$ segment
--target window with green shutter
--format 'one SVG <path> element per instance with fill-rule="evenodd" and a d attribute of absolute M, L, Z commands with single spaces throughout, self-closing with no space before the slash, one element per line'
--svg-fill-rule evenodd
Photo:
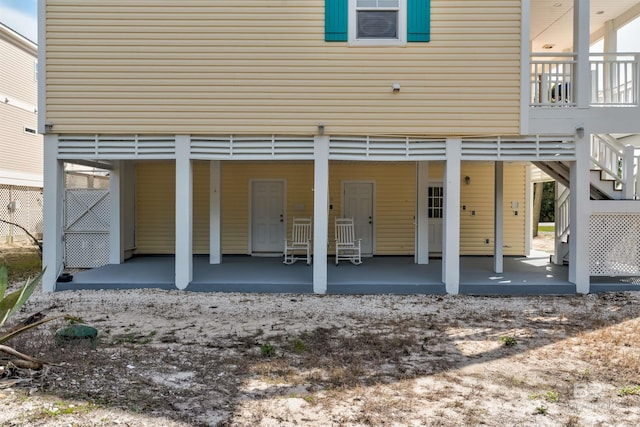
<path fill-rule="evenodd" d="M 430 0 L 325 0 L 325 41 L 334 42 L 348 42 L 353 45 L 403 45 L 407 42 L 426 42 L 430 40 Z"/>

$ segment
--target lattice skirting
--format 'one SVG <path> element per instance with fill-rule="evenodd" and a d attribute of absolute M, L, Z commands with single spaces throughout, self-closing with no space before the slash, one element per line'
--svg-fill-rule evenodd
<path fill-rule="evenodd" d="M 631 276 L 640 275 L 640 214 L 592 214 L 590 218 L 590 235 L 589 242 L 590 258 L 589 267 L 591 276 Z"/>
<path fill-rule="evenodd" d="M 0 219 L 18 224 L 25 228 L 33 235 L 37 238 L 41 237 L 42 230 L 43 208 L 43 204 L 42 189 L 37 187 L 26 187 L 20 186 L 0 185 Z M 4 242 L 10 242 L 16 240 L 28 240 L 29 238 L 25 232 L 21 229 L 0 221 L 0 239 Z"/>
<path fill-rule="evenodd" d="M 65 266 L 68 268 L 94 268 L 108 264 L 109 248 L 109 233 L 67 233 L 65 236 Z"/>

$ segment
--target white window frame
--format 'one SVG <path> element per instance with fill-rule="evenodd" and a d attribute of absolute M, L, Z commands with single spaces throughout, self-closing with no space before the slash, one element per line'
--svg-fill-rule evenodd
<path fill-rule="evenodd" d="M 390 39 L 358 39 L 356 36 L 357 25 L 356 0 L 349 0 L 348 35 L 349 45 L 356 46 L 405 46 L 407 42 L 407 11 L 406 0 L 399 0 L 398 15 L 398 38 Z"/>

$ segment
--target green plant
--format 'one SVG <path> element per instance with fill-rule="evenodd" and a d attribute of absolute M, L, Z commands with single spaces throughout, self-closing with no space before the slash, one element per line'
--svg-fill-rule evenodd
<path fill-rule="evenodd" d="M 266 343 L 261 345 L 260 349 L 261 351 L 261 355 L 264 357 L 271 357 L 275 356 L 275 347 L 270 344 Z"/>
<path fill-rule="evenodd" d="M 501 343 L 502 342 L 504 346 L 511 347 L 509 346 L 514 346 L 517 344 L 517 340 L 513 337 L 509 336 L 504 336 L 500 337 L 500 339 Z"/>
<path fill-rule="evenodd" d="M 3 344 L 12 338 L 40 325 L 54 320 L 60 318 L 64 318 L 74 321 L 79 320 L 71 316 L 67 315 L 52 317 L 46 317 L 41 313 L 36 313 L 8 330 L 0 334 L 0 351 L 18 358 L 12 362 L 17 366 L 40 370 L 45 363 L 33 357 L 23 354 Z M 34 279 L 28 279 L 21 288 L 11 293 L 4 295 L 7 289 L 8 279 L 8 275 L 6 265 L 0 266 L 0 328 L 3 328 L 7 320 L 21 308 L 32 294 L 41 280 L 44 270 L 42 270 Z"/>
<path fill-rule="evenodd" d="M 306 344 L 300 339 L 296 339 L 294 342 L 294 352 L 298 354 L 305 352 L 308 349 Z"/>
<path fill-rule="evenodd" d="M 535 408 L 535 414 L 540 415 L 545 415 L 545 417 L 548 413 L 548 409 L 544 406 L 543 405 Z"/>
<path fill-rule="evenodd" d="M 622 397 L 626 396 L 635 395 L 640 395 L 640 385 L 636 385 L 638 386 L 626 386 L 621 389 L 618 393 L 618 395 Z"/>
<path fill-rule="evenodd" d="M 547 391 L 545 394 L 545 399 L 549 402 L 553 403 L 557 403 L 558 401 L 558 393 L 555 391 Z"/>

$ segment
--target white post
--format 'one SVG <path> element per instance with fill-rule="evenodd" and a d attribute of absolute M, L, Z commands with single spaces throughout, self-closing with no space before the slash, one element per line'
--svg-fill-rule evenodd
<path fill-rule="evenodd" d="M 122 238 L 123 259 L 131 258 L 136 243 L 135 239 L 136 187 L 136 176 L 135 163 L 130 161 L 122 161 L 120 164 L 121 198 L 121 208 L 122 214 L 121 218 Z"/>
<path fill-rule="evenodd" d="M 192 163 L 190 159 L 190 139 L 189 135 L 176 135 L 175 143 L 176 149 L 176 190 L 175 241 L 175 281 L 177 289 L 185 289 L 191 281 L 193 276 L 192 222 L 192 193 L 193 189 L 192 182 Z"/>
<path fill-rule="evenodd" d="M 416 258 L 415 262 L 418 264 L 428 264 L 429 260 L 428 209 L 428 196 L 429 178 L 428 171 L 429 161 L 419 161 L 417 164 L 417 187 L 416 222 Z"/>
<path fill-rule="evenodd" d="M 447 293 L 452 294 L 459 294 L 460 264 L 460 233 L 459 229 L 460 223 L 460 182 L 461 160 L 461 144 L 462 142 L 460 138 L 448 138 L 446 142 L 446 155 L 444 183 L 444 227 L 442 261 L 442 279 L 445 285 Z"/>
<path fill-rule="evenodd" d="M 525 228 L 526 232 L 525 237 L 525 256 L 527 257 L 531 256 L 533 228 L 532 230 L 533 218 L 533 191 L 534 191 L 532 179 L 532 165 L 528 164 L 525 168 L 525 179 L 526 183 L 525 202 L 526 209 L 525 224 Z"/>
<path fill-rule="evenodd" d="M 123 198 L 123 170 L 122 165 L 123 161 L 112 161 L 113 168 L 110 170 L 109 183 L 110 217 L 109 230 L 109 264 L 120 264 L 124 261 L 123 240 L 123 212 L 122 208 Z"/>
<path fill-rule="evenodd" d="M 494 226 L 494 273 L 503 273 L 503 227 L 504 223 L 503 194 L 504 187 L 503 182 L 503 161 L 496 161 L 494 164 Z"/>
<path fill-rule="evenodd" d="M 590 163 L 590 155 L 589 132 L 585 131 L 585 136 L 576 139 L 576 161 L 571 163 L 570 172 L 570 238 L 569 281 L 575 284 L 577 292 L 583 294 L 589 293 L 590 287 L 589 264 L 589 255 L 590 191 L 589 167 Z"/>
<path fill-rule="evenodd" d="M 315 136 L 314 141 L 314 219 L 313 224 L 314 228 L 313 235 L 313 292 L 323 294 L 327 292 L 327 257 L 328 235 L 328 195 L 329 173 L 329 136 Z"/>
<path fill-rule="evenodd" d="M 578 108 L 588 108 L 591 100 L 590 91 L 590 64 L 589 60 L 590 34 L 590 0 L 574 0 L 574 13 L 573 18 L 574 44 L 573 49 L 577 56 L 574 72 L 573 91 Z"/>
<path fill-rule="evenodd" d="M 635 177 L 634 179 L 635 147 L 631 145 L 627 145 L 624 147 L 623 162 L 623 168 L 622 175 L 623 177 L 622 194 L 623 199 L 628 200 L 633 200 L 635 191 L 634 192 Z"/>
<path fill-rule="evenodd" d="M 210 264 L 221 264 L 221 162 L 218 160 L 210 161 Z"/>
<path fill-rule="evenodd" d="M 63 231 L 64 175 L 64 169 L 63 162 L 57 158 L 57 151 L 58 139 L 57 135 L 44 135 L 44 163 L 43 178 L 44 182 L 43 197 L 43 266 L 46 270 L 42 282 L 42 288 L 44 292 L 53 292 L 56 288 L 56 281 L 63 268 Z"/>

